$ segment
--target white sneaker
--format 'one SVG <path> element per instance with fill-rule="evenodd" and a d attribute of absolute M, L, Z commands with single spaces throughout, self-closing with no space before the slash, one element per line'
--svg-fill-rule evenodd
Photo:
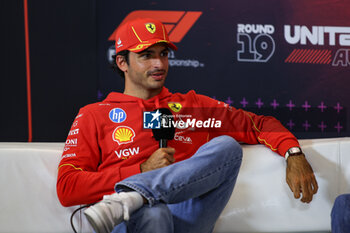
<path fill-rule="evenodd" d="M 141 195 L 134 191 L 132 192 L 128 192 L 114 193 L 111 195 L 104 195 L 103 200 L 90 207 L 84 211 L 84 214 L 93 228 L 96 233 L 110 233 L 115 227 L 123 221 L 128 221 L 132 213 L 143 205 L 143 199 Z"/>
<path fill-rule="evenodd" d="M 115 193 L 111 195 L 105 195 L 103 200 L 90 207 L 83 212 L 92 227 L 96 233 L 111 233 L 115 226 L 121 223 L 124 219 L 124 209 L 122 201 L 119 197 L 118 193 Z"/>

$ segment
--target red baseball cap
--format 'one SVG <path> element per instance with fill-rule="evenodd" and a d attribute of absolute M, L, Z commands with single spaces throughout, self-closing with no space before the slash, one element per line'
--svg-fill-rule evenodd
<path fill-rule="evenodd" d="M 178 49 L 173 43 L 169 41 L 169 37 L 167 32 L 163 24 L 159 21 L 154 19 L 148 18 L 139 18 L 127 22 L 119 26 L 116 33 L 115 42 L 116 53 L 124 50 L 128 50 L 135 53 L 140 52 L 157 43 L 165 42 L 171 49 L 176 50 Z"/>

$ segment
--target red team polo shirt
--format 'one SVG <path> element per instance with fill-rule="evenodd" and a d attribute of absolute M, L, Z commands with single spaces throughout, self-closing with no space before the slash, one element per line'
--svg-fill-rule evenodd
<path fill-rule="evenodd" d="M 185 122 L 189 124 L 182 124 L 178 123 L 174 139 L 168 142 L 168 146 L 175 148 L 174 158 L 176 162 L 189 158 L 196 152 L 199 147 L 214 137 L 221 135 L 229 135 L 239 142 L 250 144 L 264 144 L 272 150 L 283 156 L 288 149 L 295 146 L 299 146 L 297 139 L 273 117 L 259 116 L 250 112 L 236 109 L 224 103 L 196 93 L 192 90 L 186 94 L 171 93 L 164 87 L 159 95 L 147 100 L 119 93 L 110 93 L 106 99 L 101 102 L 88 105 L 82 108 L 75 119 L 69 132 L 59 166 L 57 184 L 57 192 L 62 205 L 68 206 L 93 203 L 101 200 L 104 195 L 113 193 L 115 183 L 140 172 L 140 164 L 146 161 L 159 147 L 158 143 L 153 137 L 152 130 L 144 128 L 145 112 L 152 111 L 158 108 L 169 108 L 173 113 L 175 122 Z"/>

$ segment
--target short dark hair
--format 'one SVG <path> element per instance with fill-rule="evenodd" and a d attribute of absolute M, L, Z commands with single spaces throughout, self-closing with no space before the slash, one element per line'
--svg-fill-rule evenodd
<path fill-rule="evenodd" d="M 125 78 L 125 75 L 123 71 L 121 70 L 120 69 L 116 63 L 116 58 L 118 55 L 123 56 L 127 64 L 129 65 L 129 55 L 130 51 L 126 50 L 124 50 L 119 52 L 115 55 L 112 55 L 113 63 L 112 61 L 111 68 L 115 71 L 117 71 L 119 75 L 123 78 Z"/>

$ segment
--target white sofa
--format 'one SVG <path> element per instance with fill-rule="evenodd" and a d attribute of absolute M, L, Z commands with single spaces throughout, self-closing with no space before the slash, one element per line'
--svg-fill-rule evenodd
<path fill-rule="evenodd" d="M 303 149 L 316 174 L 319 186 L 319 190 L 310 204 L 304 204 L 294 198 L 285 181 L 285 160 L 262 145 L 243 145 L 243 161 L 234 192 L 228 204 L 221 215 L 215 227 L 215 232 L 330 232 L 330 212 L 335 198 L 341 193 L 350 193 L 350 138 L 335 138 L 330 139 L 300 140 Z M 57 167 L 64 144 L 60 143 L 0 143 L 0 232 L 17 232 L 46 233 L 55 232 L 59 233 L 72 232 L 70 224 L 70 215 L 78 206 L 67 208 L 61 206 L 57 198 L 55 188 L 57 172 Z M 82 213 L 78 212 L 74 219 L 76 229 L 80 232 L 93 232 Z"/>

